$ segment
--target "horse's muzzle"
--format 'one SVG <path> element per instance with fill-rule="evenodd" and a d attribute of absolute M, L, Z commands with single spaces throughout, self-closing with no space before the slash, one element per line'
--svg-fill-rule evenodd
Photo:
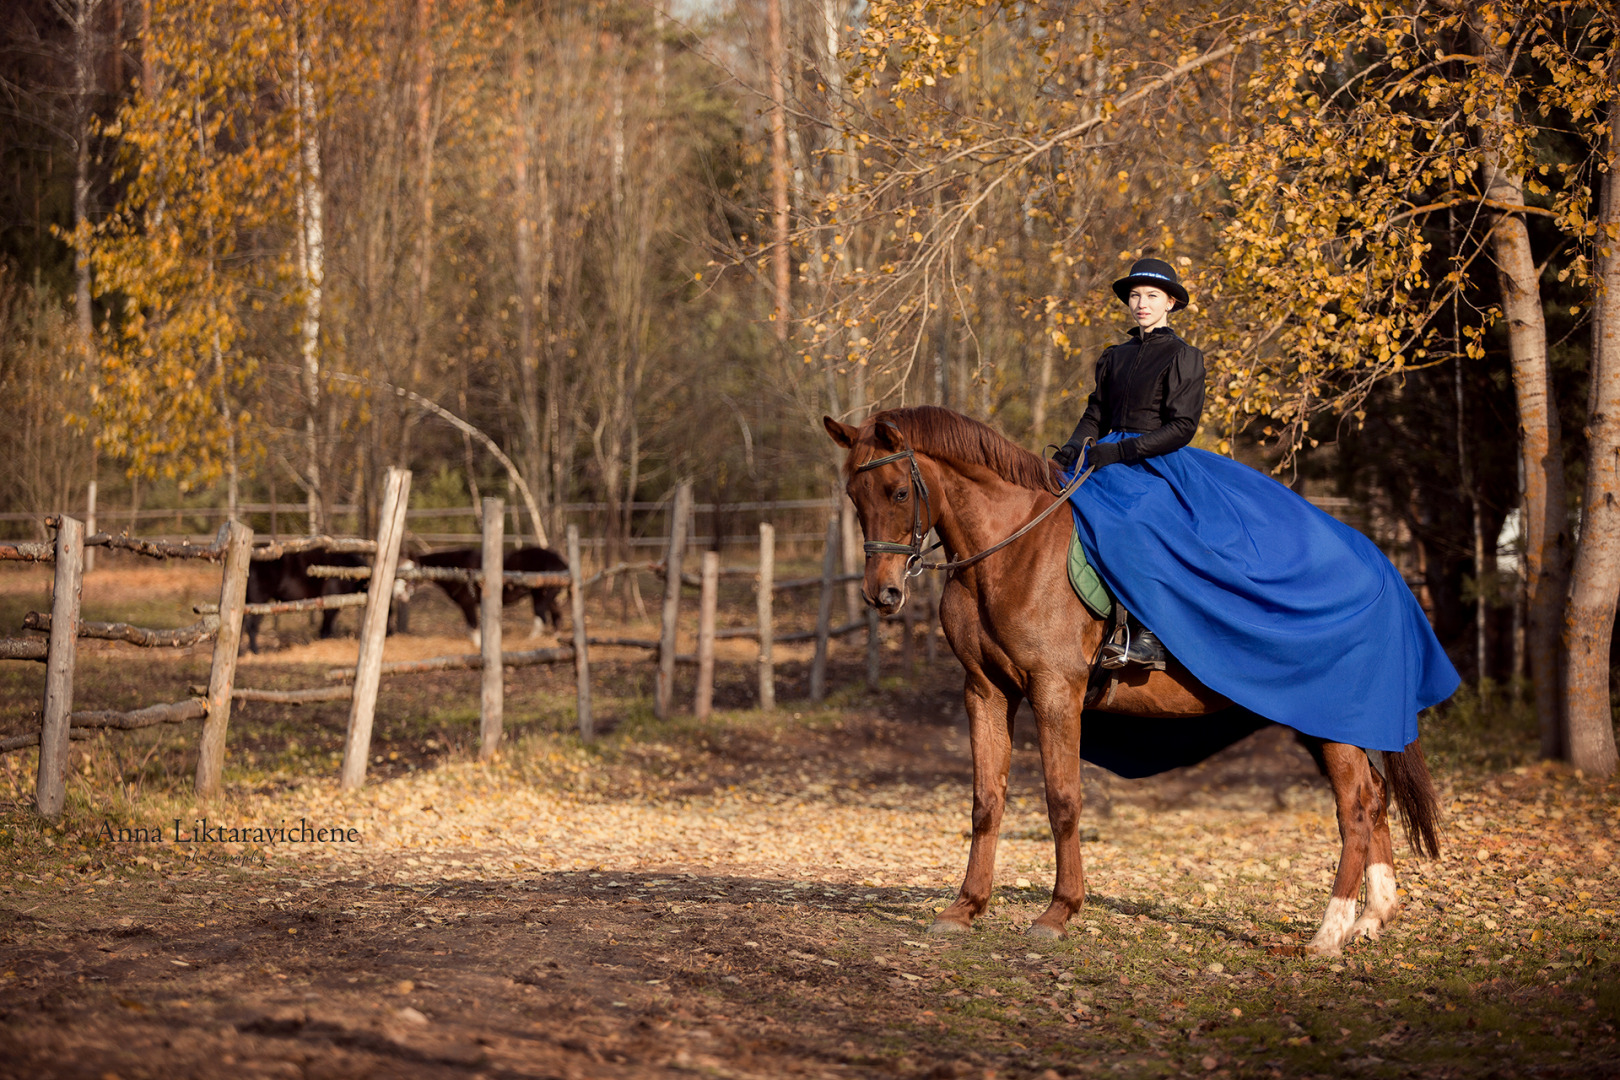
<path fill-rule="evenodd" d="M 905 591 L 898 586 L 888 585 L 879 590 L 875 597 L 868 597 L 868 601 L 885 615 L 893 615 L 901 608 L 906 598 Z"/>

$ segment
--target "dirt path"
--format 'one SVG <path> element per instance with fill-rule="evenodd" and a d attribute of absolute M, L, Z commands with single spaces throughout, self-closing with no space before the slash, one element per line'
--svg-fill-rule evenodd
<path fill-rule="evenodd" d="M 108 842 L 91 816 L 59 835 L 32 831 L 21 811 L 8 812 L 0 895 L 0 1063 L 0 1074 L 25 1076 L 782 1076 L 1369 1075 L 1614 1075 L 1614 877 L 1609 857 L 1616 793 L 1530 772 L 1450 791 L 1453 854 L 1437 864 L 1403 864 L 1410 912 L 1384 939 L 1330 963 L 1289 955 L 1315 926 L 1332 861 L 1330 806 L 1304 755 L 1271 732 L 1203 767 L 1149 782 L 1096 781 L 1105 805 L 1087 849 L 1092 901 L 1066 942 L 1035 947 L 1018 932 L 1043 906 L 1051 868 L 1032 750 L 1020 749 L 997 907 L 965 941 L 927 937 L 930 915 L 951 894 L 963 858 L 967 803 L 964 731 L 947 698 L 896 694 L 865 707 L 805 719 L 745 717 L 707 728 L 686 724 L 587 756 L 562 740 L 533 741 L 492 770 L 455 762 L 387 781 L 345 800 L 324 780 L 236 801 L 209 829 L 301 818 L 358 830 L 355 843 L 175 845 L 173 820 L 151 819 L 170 843 Z M 169 806 L 186 835 L 197 831 L 186 807 Z"/>

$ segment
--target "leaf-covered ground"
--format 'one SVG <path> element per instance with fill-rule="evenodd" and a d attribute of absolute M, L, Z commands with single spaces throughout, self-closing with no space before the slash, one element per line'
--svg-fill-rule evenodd
<path fill-rule="evenodd" d="M 883 691 L 846 690 L 816 711 L 801 704 L 803 670 L 783 670 L 783 710 L 659 724 L 645 715 L 646 663 L 604 663 L 597 702 L 610 732 L 589 748 L 572 736 L 568 671 L 511 672 L 508 750 L 489 767 L 471 761 L 477 674 L 414 676 L 391 683 L 380 706 L 372 784 L 342 796 L 333 783 L 343 710 L 241 706 L 233 722 L 229 797 L 204 808 L 187 795 L 195 730 L 165 729 L 76 744 L 69 815 L 55 828 L 31 816 L 32 754 L 0 757 L 0 1076 L 40 1077 L 331 1076 L 735 1077 L 1368 1076 L 1619 1076 L 1615 839 L 1620 789 L 1527 761 L 1523 716 L 1468 699 L 1426 723 L 1447 810 L 1443 859 L 1399 861 L 1406 913 L 1382 938 L 1327 961 L 1299 955 L 1324 907 L 1338 844 L 1330 800 L 1308 757 L 1280 730 L 1265 731 L 1199 767 L 1133 783 L 1086 770 L 1089 904 L 1062 943 L 1033 944 L 1020 931 L 1044 908 L 1052 864 L 1032 731 L 1022 715 L 994 908 L 965 939 L 927 936 L 931 915 L 953 895 L 965 859 L 969 801 L 966 730 L 950 660 L 905 677 L 892 655 Z M 207 669 L 205 655 L 130 665 L 127 652 L 90 650 L 80 680 L 87 701 L 147 700 Z M 206 815 L 209 830 L 298 823 L 355 830 L 353 842 L 173 842 Z M 257 685 L 310 685 L 329 661 L 254 663 Z M 0 668 L 0 709 L 26 714 L 32 669 Z M 720 700 L 745 703 L 750 671 L 728 665 Z M 832 685 L 859 678 L 854 649 Z"/>

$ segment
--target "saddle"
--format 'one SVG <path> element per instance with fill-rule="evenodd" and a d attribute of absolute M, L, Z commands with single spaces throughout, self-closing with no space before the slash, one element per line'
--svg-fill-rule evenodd
<path fill-rule="evenodd" d="M 1077 532 L 1071 532 L 1071 541 L 1068 556 L 1068 574 L 1071 585 L 1079 598 L 1096 618 L 1107 619 L 1114 616 L 1117 605 L 1095 569 L 1088 561 Z"/>
<path fill-rule="evenodd" d="M 1107 620 L 1109 624 L 1099 647 L 1099 655 L 1108 643 L 1124 644 L 1128 640 L 1127 620 L 1129 615 L 1124 606 L 1114 598 L 1086 556 L 1076 531 L 1071 536 L 1068 558 L 1068 576 L 1075 593 L 1090 612 L 1099 619 Z M 1092 674 L 1084 702 L 1085 708 L 1106 707 L 1112 702 L 1122 668 L 1103 668 L 1094 656 L 1090 665 Z"/>

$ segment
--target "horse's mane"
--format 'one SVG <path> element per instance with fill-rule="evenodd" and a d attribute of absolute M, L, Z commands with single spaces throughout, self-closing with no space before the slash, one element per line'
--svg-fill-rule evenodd
<path fill-rule="evenodd" d="M 874 415 L 861 425 L 860 442 L 869 443 L 876 441 L 876 427 L 885 420 L 899 429 L 910 447 L 920 453 L 960 465 L 983 466 L 1013 484 L 1039 491 L 1051 491 L 1055 470 L 1050 463 L 1018 446 L 985 424 L 943 407 L 922 406 L 887 410 Z"/>

